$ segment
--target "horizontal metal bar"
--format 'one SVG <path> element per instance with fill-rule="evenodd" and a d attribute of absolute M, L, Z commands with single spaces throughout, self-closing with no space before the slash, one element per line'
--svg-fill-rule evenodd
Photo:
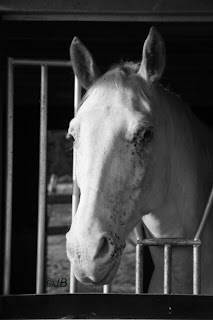
<path fill-rule="evenodd" d="M 212 12 L 204 12 L 196 13 L 183 12 L 177 13 L 171 12 L 153 13 L 137 11 L 127 12 L 119 12 L 119 11 L 104 13 L 99 11 L 99 12 L 73 12 L 66 13 L 62 12 L 58 12 L 48 13 L 43 12 L 39 14 L 31 13 L 16 12 L 12 13 L 8 11 L 5 11 L 2 16 L 3 22 L 4 20 L 27 21 L 81 21 L 96 21 L 104 22 L 102 21 L 115 22 L 120 21 L 127 22 L 186 22 L 213 22 L 213 16 Z"/>
<path fill-rule="evenodd" d="M 201 241 L 200 240 L 186 239 L 181 239 L 172 238 L 168 239 L 147 239 L 139 240 L 138 239 L 137 244 L 141 244 L 149 246 L 163 246 L 169 244 L 169 245 L 178 246 L 187 246 L 200 245 L 201 243 Z"/>
<path fill-rule="evenodd" d="M 30 294 L 24 294 L 8 296 L 0 296 L 1 314 L 1 319 L 78 319 L 104 319 L 184 319 L 204 319 L 213 319 L 212 296 L 208 295 L 195 296 L 188 294 L 187 295 L 175 294 L 169 296 L 160 294 L 148 294 L 140 295 L 120 293 L 105 295 L 101 293 L 93 294 L 87 293 L 71 294 L 66 293 L 62 294 L 44 294 L 40 295 Z"/>
<path fill-rule="evenodd" d="M 26 66 L 41 66 L 43 65 L 55 67 L 71 67 L 71 61 L 69 60 L 65 61 L 57 60 L 42 60 L 24 59 L 17 59 L 9 58 L 11 59 L 11 63 L 14 65 L 21 66 L 19 65 Z"/>

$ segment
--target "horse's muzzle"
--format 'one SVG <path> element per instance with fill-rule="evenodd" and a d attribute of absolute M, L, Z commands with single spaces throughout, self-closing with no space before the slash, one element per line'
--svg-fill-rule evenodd
<path fill-rule="evenodd" d="M 96 241 L 89 239 L 82 241 L 77 240 L 72 237 L 67 236 L 67 255 L 69 259 L 73 265 L 75 277 L 81 282 L 86 283 L 92 283 L 96 285 L 102 285 L 111 282 L 117 271 L 119 266 L 121 256 L 125 245 L 117 243 L 116 238 L 112 233 L 104 232 L 97 239 L 97 235 L 95 238 Z"/>

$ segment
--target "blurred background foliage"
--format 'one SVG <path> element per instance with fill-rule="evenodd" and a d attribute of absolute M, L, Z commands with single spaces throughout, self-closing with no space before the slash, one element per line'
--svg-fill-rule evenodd
<path fill-rule="evenodd" d="M 59 178 L 64 176 L 68 177 L 72 175 L 72 156 L 73 154 L 72 147 L 73 149 L 72 142 L 68 139 L 66 137 L 67 132 L 65 130 L 61 131 L 57 130 L 49 130 L 48 132 L 47 155 L 47 169 L 48 181 L 52 174 L 55 174 Z"/>

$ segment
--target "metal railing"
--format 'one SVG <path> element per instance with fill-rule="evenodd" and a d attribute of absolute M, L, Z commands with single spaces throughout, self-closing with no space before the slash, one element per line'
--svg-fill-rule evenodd
<path fill-rule="evenodd" d="M 4 266 L 4 273 L 3 294 L 10 294 L 11 253 L 12 225 L 12 205 L 13 151 L 13 128 L 14 90 L 14 66 L 18 65 L 29 66 L 40 66 L 41 70 L 40 117 L 40 148 L 39 171 L 39 180 L 38 227 L 37 250 L 37 263 L 36 294 L 42 293 L 43 287 L 44 263 L 45 224 L 46 188 L 46 163 L 47 155 L 46 151 L 47 141 L 47 119 L 48 97 L 48 67 L 71 67 L 71 61 L 55 61 L 43 60 L 45 61 L 33 60 L 16 59 L 8 58 L 8 89 L 7 122 L 7 157 L 6 166 L 6 208 L 5 231 Z M 198 295 L 201 291 L 201 263 L 200 259 L 201 239 L 202 235 L 213 200 L 213 190 L 212 188 L 205 210 L 194 239 L 145 239 L 140 226 L 135 227 L 135 232 L 137 241 L 136 250 L 136 294 L 143 293 L 143 256 L 144 246 L 164 246 L 164 294 L 171 294 L 172 247 L 176 246 L 189 246 L 193 247 L 193 294 Z M 73 184 L 72 207 L 72 217 L 75 215 L 79 201 L 79 190 L 76 182 L 75 167 L 75 150 L 73 150 Z M 74 107 L 76 116 L 81 98 L 81 88 L 76 77 L 75 80 L 75 96 Z M 77 280 L 75 279 L 71 266 L 70 273 L 70 292 L 75 293 L 77 289 Z M 111 285 L 106 285 L 102 288 L 104 293 L 111 293 Z"/>
<path fill-rule="evenodd" d="M 172 247 L 177 246 L 186 247 L 191 245 L 193 252 L 193 294 L 196 295 L 201 293 L 201 240 L 202 236 L 206 223 L 213 201 L 213 187 L 210 194 L 202 217 L 196 233 L 194 239 L 174 239 L 176 238 L 168 239 L 144 239 L 145 237 L 139 232 L 138 227 L 135 231 L 137 240 L 136 253 L 136 293 L 143 293 L 143 276 L 142 278 L 143 270 L 143 250 L 144 246 L 164 246 L 164 294 L 171 294 L 171 282 L 172 260 Z"/>
<path fill-rule="evenodd" d="M 10 294 L 11 263 L 11 252 L 12 230 L 12 202 L 13 194 L 12 196 L 13 180 L 13 140 L 14 134 L 13 129 L 14 125 L 13 121 L 14 117 L 14 66 L 39 66 L 41 70 L 40 99 L 40 135 L 39 170 L 38 210 L 38 225 L 37 248 L 36 288 L 36 293 L 38 294 L 42 293 L 43 289 L 44 261 L 45 229 L 45 220 L 46 214 L 45 210 L 46 204 L 46 181 L 47 145 L 47 120 L 48 98 L 48 67 L 71 67 L 71 61 L 61 61 L 45 60 L 41 61 L 37 60 L 29 60 L 8 58 L 8 86 L 7 93 L 8 97 L 7 102 L 7 150 L 6 173 L 6 207 L 5 230 L 4 264 L 3 291 L 4 294 Z"/>

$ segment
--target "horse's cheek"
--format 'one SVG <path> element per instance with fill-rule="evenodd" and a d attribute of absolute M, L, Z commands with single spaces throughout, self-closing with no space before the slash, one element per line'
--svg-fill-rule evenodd
<path fill-rule="evenodd" d="M 132 181 L 132 189 L 134 190 L 141 189 L 146 192 L 147 189 L 150 183 L 150 176 L 151 170 L 150 172 L 151 162 L 151 155 L 146 153 L 144 150 L 140 152 L 137 151 L 139 150 L 135 150 L 131 152 L 132 157 L 131 158 L 131 162 L 132 166 L 131 171 L 132 171 L 131 175 L 131 179 L 128 181 Z"/>
<path fill-rule="evenodd" d="M 78 187 L 81 188 L 81 174 L 82 172 L 80 164 L 80 157 L 78 153 L 76 153 L 76 164 L 75 168 L 76 174 L 76 179 Z"/>

